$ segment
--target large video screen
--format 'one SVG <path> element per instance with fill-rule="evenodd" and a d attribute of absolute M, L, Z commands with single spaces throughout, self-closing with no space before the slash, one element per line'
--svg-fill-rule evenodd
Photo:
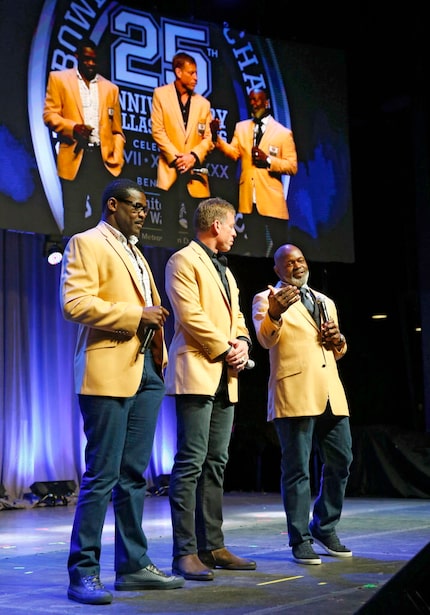
<path fill-rule="evenodd" d="M 118 86 L 123 131 L 126 138 L 122 176 L 135 180 L 145 188 L 149 209 L 141 240 L 144 245 L 177 248 L 189 240 L 179 225 L 174 245 L 168 245 L 163 224 L 163 209 L 169 205 L 156 183 L 159 150 L 151 134 L 152 97 L 155 88 L 173 81 L 172 58 L 179 51 L 190 53 L 196 60 L 198 72 L 197 92 L 210 100 L 211 115 L 219 120 L 221 137 L 230 143 L 237 122 L 250 118 L 248 95 L 253 88 L 263 88 L 269 93 L 271 114 L 279 123 L 292 130 L 298 158 L 297 175 L 280 177 L 289 213 L 288 240 L 301 246 L 310 261 L 354 262 L 353 226 L 345 60 L 343 51 L 296 44 L 266 38 L 216 24 L 171 18 L 119 2 L 83 0 L 2 0 L 0 7 L 0 44 L 3 61 L 0 70 L 3 87 L 0 121 L 0 227 L 21 232 L 62 235 L 64 222 L 62 191 L 57 171 L 58 137 L 43 122 L 43 113 L 49 72 L 76 67 L 75 51 L 80 40 L 88 36 L 98 45 L 99 73 Z M 241 160 L 233 161 L 216 148 L 204 161 L 211 194 L 238 203 Z M 265 256 L 249 243 L 242 214 L 238 212 L 236 222 L 237 238 L 232 252 L 245 255 Z M 266 228 L 262 217 L 262 234 Z"/>

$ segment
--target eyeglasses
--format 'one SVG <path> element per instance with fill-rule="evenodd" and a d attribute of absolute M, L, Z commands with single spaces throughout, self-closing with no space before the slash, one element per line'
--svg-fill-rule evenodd
<path fill-rule="evenodd" d="M 148 205 L 143 205 L 139 203 L 133 203 L 132 201 L 125 199 L 116 199 L 119 201 L 128 204 L 133 210 L 133 212 L 138 213 L 142 213 L 147 216 L 149 209 Z"/>

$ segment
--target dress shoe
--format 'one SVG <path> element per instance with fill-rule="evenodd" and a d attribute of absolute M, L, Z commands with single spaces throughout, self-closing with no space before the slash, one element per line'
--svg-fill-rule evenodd
<path fill-rule="evenodd" d="M 149 565 L 133 573 L 123 574 L 117 574 L 114 587 L 118 591 L 152 590 L 152 589 L 165 590 L 183 587 L 184 581 L 183 577 L 169 576 L 161 571 L 153 564 Z"/>
<path fill-rule="evenodd" d="M 197 554 L 191 554 L 182 556 L 173 558 L 172 572 L 183 577 L 185 579 L 199 581 L 210 581 L 214 579 L 214 573 L 203 565 Z"/>
<path fill-rule="evenodd" d="M 237 556 L 228 551 L 225 547 L 211 551 L 199 551 L 198 556 L 201 561 L 209 568 L 220 568 L 230 570 L 256 570 L 256 562 L 243 558 Z"/>
<path fill-rule="evenodd" d="M 102 584 L 98 575 L 90 575 L 82 577 L 75 583 L 70 583 L 67 594 L 69 599 L 80 603 L 98 605 L 111 603 L 113 596 Z"/>

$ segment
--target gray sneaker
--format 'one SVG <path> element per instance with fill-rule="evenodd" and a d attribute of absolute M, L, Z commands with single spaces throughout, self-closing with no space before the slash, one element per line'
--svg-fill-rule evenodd
<path fill-rule="evenodd" d="M 345 558 L 352 556 L 352 551 L 344 545 L 342 545 L 336 533 L 334 532 L 327 537 L 323 537 L 320 535 L 316 535 L 315 530 L 311 529 L 311 533 L 313 537 L 315 543 L 322 547 L 326 552 L 328 554 L 334 557 Z"/>
<path fill-rule="evenodd" d="M 145 567 L 133 573 L 123 574 L 117 574 L 114 587 L 116 591 L 125 591 L 148 590 L 156 589 L 161 590 L 175 589 L 183 587 L 185 580 L 180 576 L 169 576 L 160 570 L 153 564 L 150 564 Z"/>
<path fill-rule="evenodd" d="M 315 552 L 312 547 L 311 541 L 309 540 L 300 543 L 292 546 L 293 559 L 298 563 L 302 564 L 311 565 L 317 565 L 322 563 L 320 558 Z"/>
<path fill-rule="evenodd" d="M 88 576 L 81 577 L 69 585 L 67 594 L 69 599 L 84 604 L 99 605 L 112 603 L 113 595 L 105 588 L 98 575 L 86 575 Z"/>

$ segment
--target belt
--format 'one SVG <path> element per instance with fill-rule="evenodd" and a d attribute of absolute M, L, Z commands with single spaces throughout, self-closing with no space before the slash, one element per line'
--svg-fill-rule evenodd
<path fill-rule="evenodd" d="M 85 149 L 86 152 L 92 152 L 96 151 L 100 149 L 100 144 L 94 143 L 88 143 Z"/>

